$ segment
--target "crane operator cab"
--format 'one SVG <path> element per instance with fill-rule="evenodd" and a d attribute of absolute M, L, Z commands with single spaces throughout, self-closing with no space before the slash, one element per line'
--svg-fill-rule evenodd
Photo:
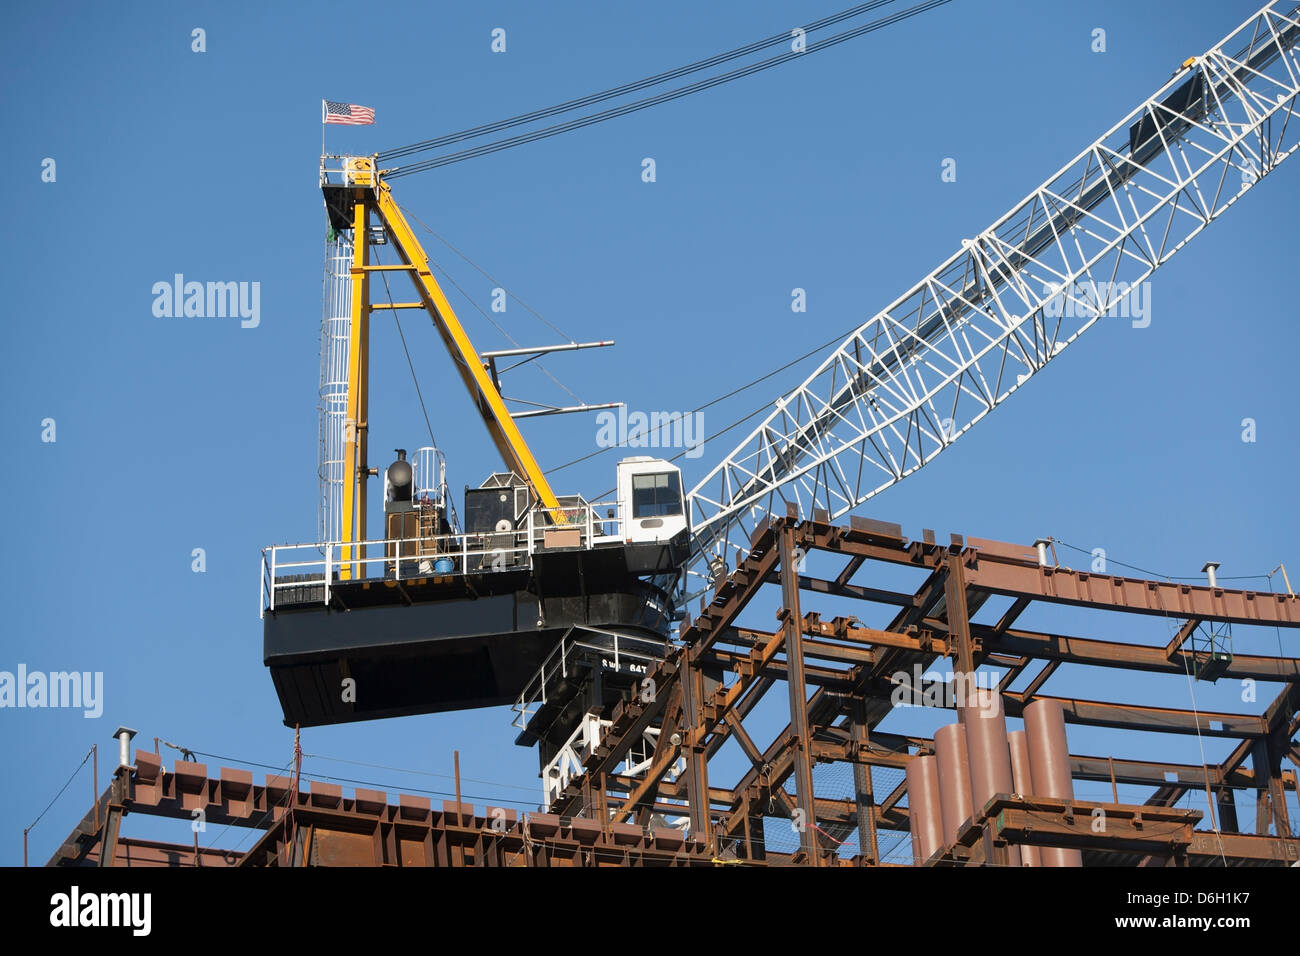
<path fill-rule="evenodd" d="M 620 528 L 622 528 L 628 571 L 635 574 L 677 573 L 689 556 L 689 521 L 685 506 L 680 469 L 665 460 L 643 456 L 622 459 L 617 465 L 617 490 Z"/>

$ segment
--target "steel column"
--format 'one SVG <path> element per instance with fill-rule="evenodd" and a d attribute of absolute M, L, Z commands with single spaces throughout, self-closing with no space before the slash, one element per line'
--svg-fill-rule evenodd
<path fill-rule="evenodd" d="M 783 630 L 788 672 L 787 679 L 793 739 L 792 746 L 797 808 L 803 813 L 800 841 L 802 851 L 811 865 L 818 866 L 822 863 L 819 842 L 815 839 L 816 823 L 810 753 L 810 742 L 802 638 L 802 627 L 796 551 L 795 522 L 787 518 L 780 528 L 780 566 L 783 602 Z"/>
<path fill-rule="evenodd" d="M 682 651 L 681 680 L 683 716 L 682 725 L 685 737 L 682 747 L 686 761 L 686 776 L 692 836 L 703 838 L 707 844 L 712 841 L 707 765 L 702 738 L 704 730 L 701 719 L 701 675 L 694 662 L 692 649 L 688 647 Z"/>

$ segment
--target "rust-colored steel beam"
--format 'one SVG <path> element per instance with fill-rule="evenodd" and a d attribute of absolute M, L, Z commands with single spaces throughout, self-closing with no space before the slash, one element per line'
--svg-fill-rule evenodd
<path fill-rule="evenodd" d="M 1077 780 L 1108 782 L 1112 779 L 1112 772 L 1117 783 L 1157 787 L 1170 782 L 1192 788 L 1207 786 L 1207 768 L 1208 770 L 1208 785 L 1213 786 L 1225 786 L 1238 789 L 1247 789 L 1255 787 L 1254 773 L 1239 768 L 1229 773 L 1214 765 L 1204 768 L 1200 765 L 1183 764 L 1092 756 L 1070 755 L 1072 777 Z"/>
<path fill-rule="evenodd" d="M 996 838 L 1018 845 L 1084 850 L 1101 849 L 1113 852 L 1138 852 L 1175 857 L 1185 856 L 1193 841 L 1195 824 L 1204 816 L 1199 810 L 1168 808 L 1040 797 L 1026 798 L 1008 794 L 998 794 L 988 801 L 976 819 L 988 824 Z M 1098 810 L 1105 814 L 1105 829 L 1100 831 L 1093 824 Z"/>
<path fill-rule="evenodd" d="M 1165 656 L 1164 648 L 1012 629 L 999 634 L 995 628 L 972 623 L 970 630 L 972 638 L 980 643 L 986 652 L 1060 663 L 1068 663 L 1162 673 L 1181 676 L 1192 670 L 1192 654 L 1178 650 L 1172 657 Z M 805 634 L 850 642 L 866 649 L 885 647 L 930 652 L 946 656 L 955 655 L 956 649 L 947 637 L 945 621 L 927 619 L 916 634 L 886 631 L 850 624 L 848 618 L 838 617 L 830 621 L 810 620 L 805 626 Z M 1235 656 L 1221 676 L 1269 681 L 1300 681 L 1300 659 L 1243 654 Z"/>
<path fill-rule="evenodd" d="M 1054 700 L 1064 709 L 1067 722 L 1096 726 L 1168 733 L 1197 734 L 1208 736 L 1235 738 L 1263 736 L 1264 729 L 1258 716 L 1238 714 L 1186 710 L 1053 697 L 1038 695 L 1034 701 Z M 1028 703 L 1022 694 L 1009 693 L 1004 695 L 1008 715 L 1020 717 Z M 1221 728 L 1212 727 L 1212 723 L 1220 724 Z"/>
<path fill-rule="evenodd" d="M 234 851 L 199 847 L 197 851 L 193 845 L 168 843 L 161 841 L 118 837 L 112 867 L 153 868 L 202 867 L 221 869 L 237 866 L 244 854 Z M 86 856 L 87 864 L 98 866 L 103 846 L 101 841 Z"/>
<path fill-rule="evenodd" d="M 465 866 L 712 865 L 713 855 L 703 840 L 686 837 L 679 829 L 616 824 L 604 828 L 593 818 L 564 819 L 548 813 L 521 816 L 511 809 L 486 807 L 480 816 L 471 805 L 446 802 L 436 811 L 428 798 L 403 794 L 392 804 L 385 793 L 359 788 L 349 798 L 339 786 L 312 780 L 309 791 L 294 791 L 290 779 L 269 774 L 264 785 L 253 785 L 250 773 L 223 768 L 218 778 L 207 778 L 205 765 L 182 761 L 175 772 L 161 772 L 157 756 L 137 751 L 135 768 L 116 777 L 97 805 L 101 808 L 100 827 L 91 833 L 75 832 L 48 864 L 56 866 L 116 865 L 139 866 Z M 253 847 L 242 855 L 215 848 L 198 849 L 118 836 L 115 823 L 131 812 L 189 820 L 196 809 L 203 810 L 207 824 L 224 823 L 263 831 Z"/>
<path fill-rule="evenodd" d="M 701 697 L 703 689 L 701 672 L 694 664 L 695 651 L 689 647 L 683 651 L 681 678 L 684 742 L 681 748 L 686 761 L 686 775 L 691 833 L 711 844 L 711 823 L 709 813 L 707 760 L 703 738 L 705 731 L 702 720 Z"/>
<path fill-rule="evenodd" d="M 1048 679 L 1054 674 L 1061 664 L 1060 660 L 1050 660 L 1026 687 L 1021 696 L 1022 701 L 1027 705 L 1032 700 Z"/>
<path fill-rule="evenodd" d="M 1015 717 L 1022 716 L 1023 708 L 1034 700 L 1054 700 L 1062 706 L 1068 722 L 1095 726 L 1179 734 L 1195 734 L 1236 739 L 1262 737 L 1268 732 L 1260 715 L 1198 711 L 1176 708 L 1154 707 L 1037 695 L 1033 684 L 1023 692 L 1007 692 L 1003 693 L 1007 715 Z M 894 685 L 878 679 L 857 682 L 849 671 L 836 672 L 832 669 L 818 669 L 808 681 L 841 692 L 854 684 L 867 700 L 888 701 L 896 690 Z M 940 706 L 951 707 L 957 681 L 936 684 Z M 774 676 L 784 676 L 784 669 L 779 664 L 769 667 Z M 922 689 L 928 691 L 932 685 L 924 684 Z"/>
<path fill-rule="evenodd" d="M 1165 647 L 1165 655 L 1166 659 L 1172 659 L 1177 652 L 1203 622 L 1200 618 L 1192 617 L 1185 620 Z"/>
<path fill-rule="evenodd" d="M 849 583 L 845 580 L 830 581 L 800 574 L 799 580 L 801 590 L 816 594 L 823 594 L 836 597 L 846 597 L 876 603 L 901 607 L 910 607 L 915 599 L 915 595 L 904 592 L 890 590 Z M 780 584 L 779 572 L 774 571 L 769 574 L 764 583 Z M 867 560 L 865 556 L 857 555 L 851 560 L 863 562 Z"/>
<path fill-rule="evenodd" d="M 734 852 L 734 846 L 712 847 L 679 831 L 615 822 L 604 826 L 593 816 L 525 815 L 446 802 L 437 811 L 427 798 L 403 795 L 393 804 L 384 793 L 359 788 L 350 797 L 337 785 L 312 780 L 307 791 L 295 791 L 289 778 L 270 775 L 259 786 L 248 772 L 226 769 L 210 778 L 204 765 L 182 760 L 166 773 L 155 754 L 136 753 L 136 767 L 117 777 L 51 864 L 93 866 L 108 852 L 115 866 L 281 866 L 285 865 L 470 866 L 713 865 L 717 850 Z M 208 821 L 262 830 L 261 838 L 248 853 L 236 854 L 119 836 L 111 847 L 105 841 L 111 806 L 120 807 L 118 818 L 135 812 L 187 820 L 200 808 Z M 926 746 L 926 739 L 881 734 L 864 741 L 853 726 L 827 726 L 837 712 L 830 704 L 809 702 L 810 754 L 818 759 L 869 760 L 864 753 Z M 1189 859 L 1218 860 L 1222 852 L 1230 863 L 1288 863 L 1296 860 L 1300 839 L 1196 832 L 1186 850 Z M 906 830 L 909 814 L 897 806 L 901 787 L 877 806 L 861 799 L 813 799 L 811 818 L 838 835 L 866 824 L 871 828 Z M 1081 818 L 1086 830 L 1090 803 L 1062 800 L 1053 826 L 1043 826 L 1044 799 L 1031 800 L 1038 835 L 1024 838 L 1031 843 L 1074 845 Z M 1170 855 L 1167 845 L 1153 846 L 1113 825 L 1119 804 L 1100 804 L 1108 810 L 1108 829 L 1123 838 L 1087 846 L 1088 858 L 1113 862 L 1120 851 L 1138 845 L 1143 855 L 1159 859 Z M 722 719 L 750 757 L 767 765 L 773 754 L 784 754 L 786 777 L 791 771 L 791 730 L 762 754 L 732 712 Z M 709 816 L 722 816 L 739 799 L 736 791 L 708 786 Z M 1123 760 L 1116 764 L 1117 777 L 1144 780 L 1166 765 Z M 999 816 L 986 811 L 987 819 L 1004 821 L 996 839 L 1011 842 L 1021 834 L 1015 813 Z M 607 789 L 633 788 L 640 782 L 614 777 L 594 785 L 596 806 L 604 804 Z M 1148 836 L 1157 832 L 1162 813 L 1188 813 L 1149 807 L 1142 812 Z M 980 843 L 952 856 L 968 864 L 989 858 Z M 787 855 L 763 852 L 766 861 L 750 858 L 743 862 L 779 865 L 797 862 Z M 1215 778 L 1214 785 L 1250 786 L 1256 779 L 1239 769 L 1226 784 Z M 680 814 L 685 807 L 652 798 L 655 812 Z M 1071 757 L 1072 767 L 1081 774 L 1103 758 Z M 869 831 L 858 862 L 876 860 Z M 749 820 L 765 803 L 747 804 Z M 1291 722 L 1284 717 L 1277 726 L 1287 729 Z M 290 805 L 295 825 L 288 828 Z"/>
<path fill-rule="evenodd" d="M 1031 602 L 1028 598 L 1022 596 L 1017 598 L 999 620 L 993 629 L 995 635 L 1000 635 L 1007 631 L 1029 606 Z"/>
<path fill-rule="evenodd" d="M 1201 830 L 1194 833 L 1189 849 L 1189 855 L 1194 863 L 1199 858 L 1212 865 L 1222 865 L 1222 857 L 1226 857 L 1230 864 L 1249 862 L 1261 863 L 1270 862 L 1290 866 L 1300 862 L 1300 840 L 1234 833 L 1215 833 Z"/>
<path fill-rule="evenodd" d="M 774 677 L 763 675 L 752 682 L 747 689 L 727 711 L 743 721 L 761 701 L 765 695 L 776 683 Z M 729 724 L 718 728 L 710 740 L 707 752 L 711 760 L 728 740 Z"/>
<path fill-rule="evenodd" d="M 644 802 L 653 799 L 652 795 L 660 785 L 663 777 L 678 757 L 680 746 L 674 746 L 665 750 L 663 754 L 656 757 L 642 779 L 621 807 L 613 813 L 612 822 L 616 824 L 623 823 L 629 815 L 639 809 Z M 696 793 L 705 792 L 702 789 Z M 706 812 L 702 808 L 701 813 Z"/>
<path fill-rule="evenodd" d="M 858 760 L 853 761 L 854 792 L 858 818 L 857 824 L 860 855 L 870 864 L 878 864 L 880 860 L 874 806 L 874 788 L 870 766 Z M 852 745 L 858 754 L 869 753 L 871 749 L 870 731 L 864 702 L 859 699 L 855 701 L 850 715 L 851 723 Z"/>
<path fill-rule="evenodd" d="M 979 649 L 974 646 L 971 637 L 970 619 L 964 571 L 959 553 L 949 553 L 947 560 L 947 574 L 942 576 L 943 584 L 944 612 L 951 641 L 956 646 L 950 646 L 955 673 L 962 675 L 973 675 L 979 663 Z M 929 616 L 929 609 L 918 607 L 918 618 L 906 622 L 909 627 Z M 960 708 L 958 714 L 959 720 L 964 724 L 969 717 L 965 708 Z"/>
<path fill-rule="evenodd" d="M 1236 590 L 1205 586 L 1093 574 L 1064 568 L 1041 567 L 1035 563 L 1015 563 L 977 553 L 968 556 L 967 581 L 970 586 L 999 594 L 1027 597 L 1046 602 L 1106 609 L 1181 619 L 1192 618 L 1246 625 L 1268 625 L 1300 627 L 1300 598 L 1283 594 Z"/>
<path fill-rule="evenodd" d="M 1134 613 L 1245 624 L 1300 627 L 1300 596 L 1092 574 L 1063 567 L 1039 566 L 1031 548 L 972 537 L 963 553 L 967 586 L 980 591 L 1049 602 L 1090 606 Z M 868 530 L 853 521 L 848 529 L 811 526 L 806 537 L 808 547 L 888 562 L 936 569 L 946 561 L 946 554 L 933 544 L 906 541 L 903 537 Z"/>
<path fill-rule="evenodd" d="M 1268 733 L 1284 726 L 1288 727 L 1285 736 L 1290 737 L 1300 730 L 1300 683 L 1289 683 L 1270 703 L 1260 720 Z M 1221 765 L 1225 773 L 1236 770 L 1251 753 L 1253 742 L 1250 738 L 1241 741 L 1233 750 Z"/>
<path fill-rule="evenodd" d="M 666 759 L 669 752 L 673 747 L 673 734 L 682 729 L 683 708 L 682 703 L 683 682 L 679 680 L 673 684 L 665 714 L 651 759 L 653 766 Z M 653 810 L 653 803 L 643 806 L 638 817 L 638 823 L 648 826 Z M 601 780 L 600 793 L 603 801 L 612 780 L 616 779 L 618 775 L 605 774 L 596 779 Z M 610 819 L 609 807 L 603 806 L 600 811 L 602 821 Z M 656 786 L 647 793 L 652 802 L 658 797 L 659 790 Z M 629 786 L 625 791 L 630 793 L 633 787 Z M 590 777 L 590 773 L 583 776 Z"/>
<path fill-rule="evenodd" d="M 799 560 L 798 541 L 793 521 L 788 521 L 780 528 L 779 551 L 783 605 L 780 615 L 783 621 L 783 637 L 788 673 L 786 678 L 791 718 L 793 772 L 795 783 L 797 811 L 802 815 L 797 822 L 802 852 L 811 866 L 821 866 L 823 861 L 816 835 L 816 823 L 810 749 L 811 739 L 809 728 L 800 601 L 797 567 Z"/>
<path fill-rule="evenodd" d="M 1088 638 L 1008 629 L 999 636 L 994 628 L 974 624 L 972 632 L 984 641 L 989 650 L 1060 662 L 1180 675 L 1192 671 L 1192 654 L 1176 649 L 1170 654 L 1162 647 L 1097 640 Z M 1293 658 L 1247 655 L 1236 655 L 1223 673 L 1224 677 L 1247 678 L 1269 681 L 1280 680 L 1300 680 L 1300 660 Z"/>
<path fill-rule="evenodd" d="M 1286 836 L 1291 833 L 1282 778 L 1281 766 L 1282 752 L 1280 738 L 1274 733 L 1256 740 L 1251 751 L 1252 768 L 1259 783 L 1257 802 L 1257 814 L 1256 831 L 1257 835 L 1267 835 L 1271 824 L 1273 835 Z"/>
<path fill-rule="evenodd" d="M 701 653 L 707 651 L 718 638 L 734 621 L 736 617 L 763 585 L 776 566 L 778 558 L 776 532 L 771 521 L 764 519 L 754 533 L 751 543 L 751 549 L 736 569 L 718 589 L 711 603 L 703 608 L 699 616 L 682 629 L 681 638 L 684 643 L 696 645 Z"/>
<path fill-rule="evenodd" d="M 596 777 L 613 774 L 634 743 L 642 739 L 645 731 L 659 723 L 677 682 L 679 674 L 678 654 L 675 652 L 657 666 L 647 677 L 654 681 L 656 692 L 648 703 L 638 695 L 616 707 L 611 718 L 611 726 L 605 733 L 601 746 L 585 767 L 583 776 Z M 574 778 L 554 802 L 550 811 L 559 814 L 568 814 L 581 805 L 582 779 Z M 663 765 L 665 770 L 672 760 Z"/>
<path fill-rule="evenodd" d="M 754 665 L 761 667 L 761 674 L 785 682 L 789 671 L 789 661 L 774 657 L 784 643 L 784 635 L 775 637 L 773 642 L 757 649 L 760 653 L 756 656 L 753 649 L 745 653 L 715 646 L 701 664 L 715 664 L 735 673 L 748 671 L 745 689 L 756 675 Z M 804 674 L 806 683 L 820 687 L 828 687 L 846 692 L 852 691 L 853 672 L 849 669 L 813 665 L 807 662 L 814 654 L 823 661 L 833 656 L 870 658 L 870 652 L 845 648 L 843 654 L 833 649 L 822 653 L 820 649 L 831 646 L 804 640 Z M 713 708 L 719 708 L 718 699 L 726 694 L 714 697 Z"/>
<path fill-rule="evenodd" d="M 548 814 L 481 816 L 456 810 L 456 804 L 444 803 L 442 811 L 433 810 L 428 801 L 404 795 L 400 806 L 387 806 L 365 817 L 341 809 L 309 807 L 295 813 L 297 831 L 306 835 L 292 854 L 286 844 L 287 818 L 278 819 L 240 861 L 240 866 L 281 866 L 303 861 L 311 865 L 340 866 L 679 866 L 711 865 L 713 856 L 701 842 L 685 839 L 680 830 L 661 828 L 650 830 L 628 824 L 613 824 L 605 831 L 596 820 L 578 817 L 569 819 Z"/>

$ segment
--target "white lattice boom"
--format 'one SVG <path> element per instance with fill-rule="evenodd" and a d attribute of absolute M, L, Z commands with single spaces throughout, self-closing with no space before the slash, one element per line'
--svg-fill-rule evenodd
<path fill-rule="evenodd" d="M 1295 150 L 1300 136 L 1297 97 L 1300 92 L 1300 6 L 1281 14 L 1269 5 L 1173 76 L 1164 86 L 980 235 L 849 337 L 797 388 L 778 399 L 762 423 L 694 488 L 688 497 L 698 559 L 731 547 L 746 550 L 754 523 L 792 501 L 806 517 L 819 508 L 838 518 L 931 461 L 1097 321 Z"/>

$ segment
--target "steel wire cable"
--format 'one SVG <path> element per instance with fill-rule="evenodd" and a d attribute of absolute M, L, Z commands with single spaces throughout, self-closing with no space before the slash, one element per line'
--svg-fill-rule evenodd
<path fill-rule="evenodd" d="M 561 114 L 644 89 L 703 70 L 790 40 L 792 32 L 781 32 L 765 39 L 670 70 L 545 108 L 400 147 L 380 152 L 378 156 L 381 162 L 467 140 Z M 873 0 L 810 23 L 801 29 L 812 32 L 889 4 L 896 0 Z"/>
<path fill-rule="evenodd" d="M 547 319 L 472 259 L 421 220 L 410 210 L 399 205 L 405 215 L 416 222 L 450 250 L 514 300 L 541 322 L 559 335 L 567 342 L 575 342 L 576 340 Z"/>
<path fill-rule="evenodd" d="M 805 361 L 851 334 L 851 330 L 811 349 L 794 359 L 699 406 L 684 413 L 690 415 L 696 414 L 761 383 Z M 646 430 L 637 432 L 618 442 L 546 470 L 547 475 L 555 473 L 616 449 L 626 447 L 640 447 L 629 444 L 634 440 L 650 435 L 657 430 L 647 426 Z M 764 404 L 721 429 L 702 438 L 701 443 L 717 438 L 767 410 L 770 403 Z M 684 456 L 684 451 L 669 460 L 674 461 Z"/>
<path fill-rule="evenodd" d="M 453 153 L 386 170 L 385 177 L 391 179 L 455 163 L 533 142 L 639 111 L 729 82 L 829 48 L 902 21 L 948 3 L 952 0 L 929 0 L 902 11 L 813 43 L 799 51 L 792 51 L 660 94 L 569 121 Z"/>
<path fill-rule="evenodd" d="M 30 833 L 54 804 L 60 798 L 80 772 L 94 752 L 93 746 L 86 754 L 65 783 L 47 805 L 30 825 L 24 829 L 24 834 Z M 98 794 L 96 798 L 98 801 Z"/>
<path fill-rule="evenodd" d="M 1170 582 L 1192 580 L 1204 580 L 1204 574 L 1180 576 L 1169 575 L 1130 564 L 1114 559 L 1107 555 L 1105 559 L 1106 563 L 1113 564 L 1143 573 L 1152 577 L 1162 579 Z M 1216 576 L 1216 581 L 1264 579 L 1269 576 L 1262 574 L 1254 574 L 1252 575 Z M 1054 537 L 1050 539 L 1056 543 L 1075 551 L 1091 555 L 1093 551 L 1065 542 L 1059 538 Z"/>

